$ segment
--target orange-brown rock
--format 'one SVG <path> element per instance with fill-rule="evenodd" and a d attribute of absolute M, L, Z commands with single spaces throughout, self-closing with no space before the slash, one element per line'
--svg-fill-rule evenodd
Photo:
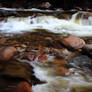
<path fill-rule="evenodd" d="M 29 83 L 25 82 L 20 82 L 17 87 L 17 91 L 15 92 L 32 92 L 32 88 Z"/>
<path fill-rule="evenodd" d="M 63 67 L 57 67 L 56 69 L 56 73 L 59 75 L 64 76 L 68 74 L 69 72 L 69 70 L 67 68 Z"/>
<path fill-rule="evenodd" d="M 48 62 L 46 54 L 42 54 L 38 57 L 39 61 L 40 62 L 44 62 L 44 63 Z"/>
<path fill-rule="evenodd" d="M 76 49 L 80 49 L 81 48 L 85 45 L 85 41 L 82 39 L 76 36 L 72 35 L 62 38 L 61 43 L 62 41 L 62 45 L 63 44 L 66 46 L 70 48 Z"/>
<path fill-rule="evenodd" d="M 4 44 L 5 43 L 7 39 L 5 38 L 1 38 L 0 41 L 0 45 Z"/>
<path fill-rule="evenodd" d="M 52 63 L 58 66 L 65 66 L 67 63 L 67 61 L 63 59 L 55 59 L 55 62 Z"/>
<path fill-rule="evenodd" d="M 8 46 L 10 47 L 7 47 L 1 50 L 0 53 L 0 61 L 7 61 L 11 59 L 17 52 L 16 48 L 12 46 Z"/>

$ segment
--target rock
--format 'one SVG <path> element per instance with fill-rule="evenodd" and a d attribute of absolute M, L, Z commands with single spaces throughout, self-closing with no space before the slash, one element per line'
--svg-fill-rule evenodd
<path fill-rule="evenodd" d="M 45 40 L 52 40 L 52 38 L 50 37 L 45 37 Z"/>
<path fill-rule="evenodd" d="M 30 51 L 32 52 L 27 52 L 22 59 L 28 59 L 26 60 L 33 61 L 34 60 L 36 55 L 35 56 L 35 52 Z"/>
<path fill-rule="evenodd" d="M 92 38 L 85 38 L 87 37 L 83 38 L 83 40 L 84 40 L 86 44 L 92 44 Z"/>
<path fill-rule="evenodd" d="M 17 51 L 19 52 L 23 52 L 27 49 L 20 47 L 16 47 Z"/>
<path fill-rule="evenodd" d="M 5 43 L 7 39 L 5 38 L 1 38 L 0 41 L 0 45 L 4 44 Z"/>
<path fill-rule="evenodd" d="M 3 66 L 3 68 L 1 72 L 0 70 L 0 75 L 3 76 L 7 76 L 11 78 L 17 78 L 26 80 L 30 82 L 32 81 L 31 78 L 32 75 L 33 77 L 33 73 L 32 69 L 33 69 L 29 64 L 25 63 L 21 63 L 17 61 L 11 61 L 7 63 Z"/>
<path fill-rule="evenodd" d="M 71 18 L 71 14 L 61 14 L 57 16 L 59 17 L 57 18 L 62 19 L 70 19 Z"/>
<path fill-rule="evenodd" d="M 76 36 L 72 35 L 65 37 L 61 39 L 61 43 L 65 45 L 67 47 L 75 49 L 79 49 L 83 47 L 84 47 L 85 43 L 86 42 L 82 39 Z"/>
<path fill-rule="evenodd" d="M 17 87 L 17 91 L 15 92 L 32 92 L 32 88 L 29 83 L 25 82 L 20 82 Z"/>
<path fill-rule="evenodd" d="M 58 49 L 55 54 L 54 54 L 57 59 L 61 59 L 60 58 L 62 59 L 69 60 L 81 54 L 77 51 L 73 51 L 73 52 L 66 49 Z"/>
<path fill-rule="evenodd" d="M 88 13 L 83 14 L 83 18 L 85 19 L 89 19 L 87 18 L 92 17 L 92 13 L 86 12 Z"/>
<path fill-rule="evenodd" d="M 0 61 L 9 61 L 15 54 L 16 56 L 17 51 L 15 47 L 11 46 L 10 46 L 8 47 L 7 47 L 1 50 L 0 53 Z"/>
<path fill-rule="evenodd" d="M 92 68 L 92 59 L 85 55 L 82 55 L 78 56 L 74 58 L 70 61 L 69 62 L 70 65 L 76 68 L 82 68 L 83 69 Z"/>
<path fill-rule="evenodd" d="M 86 44 L 83 48 L 83 52 L 88 55 L 92 56 L 92 44 Z"/>
<path fill-rule="evenodd" d="M 67 65 L 67 61 L 63 59 L 55 59 L 55 61 L 51 63 L 54 64 L 57 66 L 63 66 Z"/>
<path fill-rule="evenodd" d="M 50 8 L 51 6 L 52 5 L 48 2 L 43 2 L 41 6 L 39 7 L 44 8 Z"/>
<path fill-rule="evenodd" d="M 63 67 L 57 67 L 56 69 L 56 73 L 59 75 L 64 76 L 68 74 L 69 74 L 69 70 L 67 68 Z"/>
<path fill-rule="evenodd" d="M 38 58 L 39 63 L 40 62 L 44 62 L 44 63 L 48 62 L 48 58 L 47 58 L 46 54 L 41 54 Z"/>

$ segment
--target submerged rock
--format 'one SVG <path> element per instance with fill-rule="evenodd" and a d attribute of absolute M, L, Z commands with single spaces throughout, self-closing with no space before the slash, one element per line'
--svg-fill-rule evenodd
<path fill-rule="evenodd" d="M 10 46 L 8 47 L 7 47 L 1 50 L 0 53 L 0 61 L 9 61 L 15 54 L 16 56 L 17 51 L 15 47 Z"/>
<path fill-rule="evenodd" d="M 61 39 L 61 43 L 63 44 L 67 47 L 75 49 L 79 49 L 83 47 L 85 44 L 84 40 L 76 36 L 72 35 L 65 37 Z"/>

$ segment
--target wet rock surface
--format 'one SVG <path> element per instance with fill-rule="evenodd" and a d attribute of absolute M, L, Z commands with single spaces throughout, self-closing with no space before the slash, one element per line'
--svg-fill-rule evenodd
<path fill-rule="evenodd" d="M 70 63 L 71 65 L 75 67 L 84 69 L 87 68 L 91 68 L 92 64 L 92 59 L 87 56 L 83 55 L 79 56 L 78 56 L 71 60 Z"/>
<path fill-rule="evenodd" d="M 17 54 L 17 51 L 15 47 L 10 46 L 8 47 L 7 47 L 1 50 L 0 53 L 0 61 L 9 61 L 13 56 Z"/>
<path fill-rule="evenodd" d="M 0 45 L 2 45 L 8 40 L 5 38 L 1 38 L 0 41 Z"/>
<path fill-rule="evenodd" d="M 32 66 L 31 68 L 28 64 L 24 63 L 20 63 L 15 61 L 12 61 L 8 63 L 4 66 L 6 67 L 2 69 L 0 75 L 5 76 L 9 76 L 15 78 L 20 78 L 24 79 L 28 81 L 31 81 L 30 77 L 32 76 Z M 29 72 L 29 70 L 30 70 L 30 71 Z"/>
<path fill-rule="evenodd" d="M 25 82 L 20 82 L 17 86 L 17 91 L 15 92 L 32 92 L 32 89 L 29 83 Z"/>
<path fill-rule="evenodd" d="M 89 56 L 92 56 L 92 44 L 86 44 L 83 49 L 84 53 Z"/>
<path fill-rule="evenodd" d="M 85 43 L 85 41 L 84 40 L 79 38 L 79 37 L 71 35 L 66 37 L 65 37 L 61 39 L 62 44 L 63 44 L 67 47 L 69 47 L 75 49 L 79 49 L 83 47 L 84 47 Z"/>

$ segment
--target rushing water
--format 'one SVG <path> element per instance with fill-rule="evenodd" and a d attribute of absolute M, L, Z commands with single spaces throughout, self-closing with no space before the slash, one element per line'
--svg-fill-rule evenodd
<path fill-rule="evenodd" d="M 32 32 L 36 30 L 37 29 L 47 29 L 45 30 L 55 33 L 63 34 L 61 33 L 71 34 L 79 36 L 92 36 L 92 18 L 91 13 L 82 12 L 78 12 L 74 14 L 73 14 L 71 18 L 69 19 L 60 19 L 54 16 L 45 16 L 47 15 L 42 16 L 32 17 L 33 16 L 23 17 L 9 17 L 4 20 L 0 22 L 0 32 L 3 33 L 21 33 L 29 31 Z M 92 90 L 92 81 L 90 77 L 91 82 L 86 81 L 84 77 L 78 73 L 75 74 L 67 77 L 63 77 L 55 75 L 54 74 L 55 71 L 54 71 L 53 67 L 42 67 L 38 65 L 34 62 L 35 63 L 30 63 L 34 68 L 34 74 L 36 77 L 42 81 L 45 81 L 46 83 L 33 86 L 32 85 L 33 92 L 91 92 Z M 89 90 L 89 91 L 87 90 L 88 88 Z M 85 17 L 86 14 L 86 19 Z"/>
<path fill-rule="evenodd" d="M 36 29 L 46 29 L 46 30 L 54 33 L 58 33 L 60 34 L 64 33 L 71 34 L 79 36 L 92 36 L 92 16 L 91 16 L 92 14 L 89 16 L 90 13 L 82 12 L 78 12 L 74 14 L 73 14 L 71 18 L 69 19 L 60 19 L 56 17 L 52 16 L 40 16 L 33 18 L 32 16 L 26 17 L 9 17 L 3 21 L 0 22 L 0 31 L 3 33 L 19 33 L 23 32 L 30 31 L 30 32 L 35 30 Z M 86 19 L 84 17 L 85 15 L 88 16 Z M 79 17 L 79 18 L 76 17 L 80 16 Z"/>

